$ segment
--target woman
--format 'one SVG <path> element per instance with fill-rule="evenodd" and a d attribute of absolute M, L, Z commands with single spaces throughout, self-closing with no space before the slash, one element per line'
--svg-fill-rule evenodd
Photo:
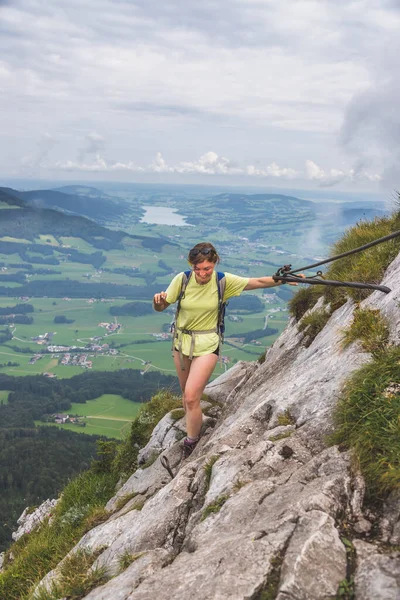
<path fill-rule="evenodd" d="M 219 337 L 217 328 L 218 310 L 218 286 L 215 268 L 220 261 L 217 251 L 211 243 L 203 242 L 194 246 L 189 252 L 188 260 L 193 272 L 189 279 L 181 301 L 174 335 L 173 356 L 176 370 L 183 396 L 183 405 L 186 415 L 187 436 L 183 442 L 183 458 L 187 458 L 193 451 L 199 440 L 202 421 L 201 398 L 205 387 L 218 361 L 219 349 Z M 223 302 L 227 301 L 230 297 L 238 296 L 244 291 L 273 287 L 282 284 L 271 277 L 247 278 L 225 273 L 225 288 Z M 153 300 L 153 308 L 159 312 L 164 310 L 179 299 L 181 293 L 183 273 L 176 275 L 166 290 L 155 294 Z"/>

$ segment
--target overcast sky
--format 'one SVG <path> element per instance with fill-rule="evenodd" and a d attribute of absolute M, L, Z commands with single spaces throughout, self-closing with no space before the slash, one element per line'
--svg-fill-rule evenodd
<path fill-rule="evenodd" d="M 400 0 L 291 0 L 181 0 L 0 0 L 0 176 L 57 179 L 213 183 L 311 187 L 328 186 L 351 190 L 389 190 L 400 189 Z"/>

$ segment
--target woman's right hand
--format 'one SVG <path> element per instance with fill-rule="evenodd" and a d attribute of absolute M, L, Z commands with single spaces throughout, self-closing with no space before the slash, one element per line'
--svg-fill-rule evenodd
<path fill-rule="evenodd" d="M 153 303 L 156 310 L 161 310 L 165 308 L 169 305 L 166 300 L 167 295 L 165 291 L 161 291 L 163 292 L 157 293 L 155 294 L 153 298 Z"/>

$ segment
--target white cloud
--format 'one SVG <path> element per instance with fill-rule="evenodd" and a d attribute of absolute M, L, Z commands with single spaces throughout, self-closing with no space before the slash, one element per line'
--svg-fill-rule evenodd
<path fill-rule="evenodd" d="M 81 163 L 70 161 L 60 162 L 48 167 L 57 171 L 98 172 L 110 173 L 121 172 L 167 174 L 188 174 L 238 176 L 248 178 L 270 180 L 278 179 L 285 180 L 304 180 L 315 181 L 322 186 L 331 186 L 344 181 L 379 181 L 381 177 L 377 174 L 371 174 L 363 170 L 356 172 L 353 168 L 347 171 L 332 169 L 326 172 L 314 162 L 306 159 L 303 170 L 298 170 L 288 167 L 281 167 L 275 161 L 263 167 L 252 165 L 240 165 L 235 163 L 228 158 L 220 156 L 215 152 L 209 151 L 194 161 L 184 161 L 170 166 L 164 158 L 161 152 L 157 152 L 153 161 L 148 165 L 139 165 L 133 162 L 117 162 L 109 163 L 97 153 L 92 163 Z"/>
<path fill-rule="evenodd" d="M 281 168 L 275 161 L 263 168 L 256 167 L 253 165 L 249 165 L 246 169 L 247 175 L 253 176 L 260 176 L 280 178 L 289 179 L 293 179 L 300 176 L 301 173 L 291 168 Z"/>
<path fill-rule="evenodd" d="M 324 186 L 332 186 L 344 181 L 353 181 L 351 182 L 362 181 L 379 182 L 383 178 L 379 173 L 371 173 L 362 169 L 356 170 L 353 168 L 346 170 L 348 171 L 333 168 L 326 172 L 314 162 L 308 159 L 305 164 L 305 175 L 308 180 L 313 180 L 317 181 Z"/>
<path fill-rule="evenodd" d="M 193 174 L 294 181 L 301 177 L 310 182 L 366 182 L 366 169 L 371 174 L 390 168 L 390 157 L 383 157 L 384 145 L 391 128 L 389 118 L 383 133 L 374 132 L 370 113 L 377 107 L 395 109 L 399 91 L 395 85 L 385 85 L 384 77 L 398 72 L 400 54 L 395 45 L 386 41 L 397 36 L 400 14 L 398 4 L 377 0 L 274 2 L 270 0 L 222 0 L 218 3 L 171 0 L 165 4 L 150 0 L 56 0 L 48 4 L 30 0 L 18 0 L 0 8 L 0 123 L 4 142 L 0 150 L 1 175 L 5 175 L 26 156 L 34 157 L 44 130 L 58 141 L 52 149 L 53 161 L 79 173 L 114 169 L 115 173 Z M 368 90 L 376 89 L 378 83 L 390 101 L 364 102 L 367 115 L 361 117 L 353 107 Z M 317 157 L 322 167 L 303 166 L 305 157 Z M 341 146 L 339 136 L 344 116 L 348 142 Z M 368 132 L 368 157 L 362 139 L 364 123 Z M 157 151 L 169 156 L 172 167 L 160 156 L 153 159 Z M 336 166 L 362 164 L 362 168 Z M 117 156 L 119 161 L 110 161 L 109 156 Z M 375 120 L 378 130 L 383 120 Z M 186 157 L 199 156 L 195 161 Z"/>

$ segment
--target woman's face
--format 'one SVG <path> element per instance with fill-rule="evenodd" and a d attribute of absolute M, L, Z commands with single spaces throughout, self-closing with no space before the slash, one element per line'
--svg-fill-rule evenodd
<path fill-rule="evenodd" d="M 210 281 L 214 271 L 215 263 L 211 262 L 207 260 L 205 260 L 193 266 L 192 267 L 197 283 L 201 284 L 205 284 Z"/>

